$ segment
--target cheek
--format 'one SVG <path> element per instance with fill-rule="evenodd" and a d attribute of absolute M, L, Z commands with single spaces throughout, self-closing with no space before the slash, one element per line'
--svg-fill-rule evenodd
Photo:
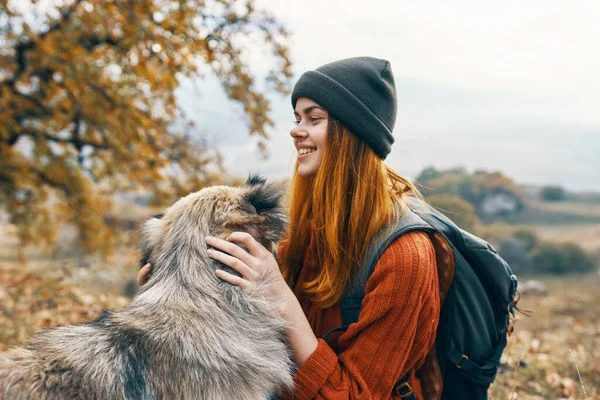
<path fill-rule="evenodd" d="M 315 133 L 314 138 L 315 143 L 319 149 L 324 150 L 326 146 L 327 138 L 327 124 L 323 124 L 323 127 L 320 127 L 319 131 Z"/>

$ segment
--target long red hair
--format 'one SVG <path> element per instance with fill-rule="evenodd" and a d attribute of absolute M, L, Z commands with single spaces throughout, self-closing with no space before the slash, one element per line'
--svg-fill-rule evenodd
<path fill-rule="evenodd" d="M 397 217 L 398 207 L 394 206 L 395 201 L 401 201 L 404 194 L 418 194 L 418 190 L 412 183 L 389 168 L 365 142 L 353 134 L 339 122 L 330 120 L 328 124 L 327 142 L 322 164 L 314 176 L 304 177 L 297 174 L 297 165 L 289 189 L 290 228 L 279 256 L 282 273 L 288 284 L 292 286 L 303 263 L 305 253 L 313 230 L 320 268 L 320 272 L 315 279 L 303 283 L 302 289 L 319 307 L 326 308 L 339 302 L 350 282 L 352 276 L 361 263 L 375 234 Z"/>

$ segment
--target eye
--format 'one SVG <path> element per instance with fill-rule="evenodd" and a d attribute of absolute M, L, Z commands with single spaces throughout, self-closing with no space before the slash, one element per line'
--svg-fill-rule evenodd
<path fill-rule="evenodd" d="M 293 120 L 293 124 L 296 126 L 298 126 L 300 124 L 300 120 Z"/>
<path fill-rule="evenodd" d="M 322 120 L 322 118 L 317 116 L 313 116 L 315 117 L 311 117 L 310 119 L 312 123 L 318 122 L 318 121 Z"/>

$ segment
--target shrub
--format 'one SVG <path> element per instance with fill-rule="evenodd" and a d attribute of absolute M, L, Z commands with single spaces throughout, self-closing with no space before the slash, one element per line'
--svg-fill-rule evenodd
<path fill-rule="evenodd" d="M 570 272 L 577 273 L 583 273 L 591 271 L 595 269 L 595 263 L 590 255 L 587 254 L 581 247 L 574 243 L 567 243 L 562 246 L 563 253 Z"/>
<path fill-rule="evenodd" d="M 572 243 L 560 244 L 555 244 L 544 242 L 539 245 L 535 250 L 533 254 L 533 267 L 536 272 L 561 275 L 569 273 L 582 273 L 592 271 L 595 266 L 593 261 L 580 246 Z"/>
<path fill-rule="evenodd" d="M 538 244 L 539 240 L 534 231 L 522 229 L 514 232 L 513 237 L 517 240 L 523 243 L 527 252 L 532 251 Z"/>
<path fill-rule="evenodd" d="M 561 201 L 565 200 L 566 196 L 566 192 L 562 187 L 558 186 L 546 186 L 541 189 L 540 195 L 541 199 L 545 201 Z"/>

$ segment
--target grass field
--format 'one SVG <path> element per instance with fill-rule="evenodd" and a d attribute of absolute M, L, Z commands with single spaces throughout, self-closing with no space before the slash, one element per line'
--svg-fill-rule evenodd
<path fill-rule="evenodd" d="M 576 200 L 553 202 L 545 202 L 530 198 L 526 202 L 526 207 L 521 211 L 511 215 L 486 219 L 486 222 L 502 222 L 517 225 L 540 225 L 545 226 L 572 225 L 600 225 L 600 204 L 595 199 L 590 201 Z"/>
<path fill-rule="evenodd" d="M 592 252 L 600 251 L 600 224 L 566 224 L 564 225 L 523 225 L 519 227 L 533 230 L 537 235 L 541 239 L 553 242 L 571 242 L 577 244 L 586 250 Z"/>
<path fill-rule="evenodd" d="M 523 296 L 518 305 L 533 311 L 531 317 L 521 317 L 516 321 L 515 332 L 509 341 L 502 359 L 503 367 L 491 389 L 490 399 L 529 399 L 533 400 L 560 399 L 600 399 L 600 306 L 600 278 L 596 275 L 557 278 L 553 277 L 537 277 L 548 285 L 549 296 Z"/>

